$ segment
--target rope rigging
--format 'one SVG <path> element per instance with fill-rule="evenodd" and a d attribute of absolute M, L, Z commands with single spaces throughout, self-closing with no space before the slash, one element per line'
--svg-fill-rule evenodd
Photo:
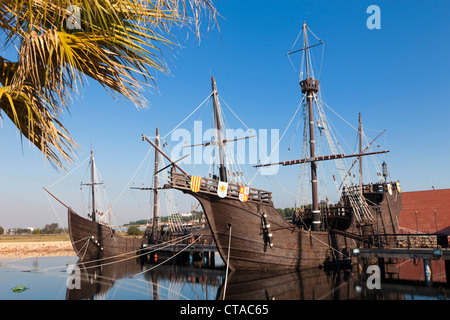
<path fill-rule="evenodd" d="M 335 130 L 332 123 L 325 112 L 324 106 L 330 110 L 350 127 L 358 133 L 358 130 L 324 102 L 322 90 L 318 87 L 318 82 L 316 87 L 309 87 L 309 81 L 318 81 L 314 79 L 315 61 L 310 48 L 322 45 L 322 56 L 320 62 L 319 78 L 322 70 L 324 50 L 324 42 L 317 37 L 308 26 L 304 23 L 291 48 L 287 54 L 289 61 L 295 72 L 299 77 L 301 83 L 304 102 L 302 116 L 304 126 L 303 139 L 301 146 L 301 159 L 308 159 L 312 148 L 320 155 L 331 155 L 346 154 L 343 150 L 344 146 L 339 143 L 335 131 L 342 138 L 339 131 Z M 327 206 L 330 197 L 326 179 L 334 180 L 336 193 L 334 201 L 340 200 L 343 189 L 348 196 L 357 218 L 361 221 L 372 221 L 373 217 L 363 196 L 355 175 L 349 174 L 354 165 L 349 166 L 346 159 L 337 156 L 333 161 L 312 161 L 298 162 L 299 166 L 297 188 L 294 211 L 298 212 L 312 203 L 312 174 L 312 162 L 316 164 L 314 169 L 319 171 L 313 175 L 321 178 L 321 182 L 314 182 L 321 186 L 315 192 L 319 199 L 326 199 Z M 301 51 L 300 70 L 297 70 L 290 55 Z M 312 97 L 312 116 L 309 120 L 306 96 Z M 378 164 L 375 157 L 371 157 L 380 182 L 383 182 Z M 370 147 L 367 137 L 361 129 L 359 133 L 367 146 L 363 153 Z M 307 30 L 317 40 L 317 44 L 309 45 Z M 297 42 L 303 34 L 303 48 L 299 50 L 295 49 Z M 287 152 L 291 152 L 294 139 L 297 132 L 296 128 Z M 333 163 L 333 168 L 329 164 L 325 170 L 326 163 Z M 314 140 L 310 137 L 314 131 Z M 279 164 L 288 164 L 289 160 Z M 345 143 L 346 139 L 339 139 Z M 350 156 L 356 152 L 349 152 Z M 368 162 L 363 163 L 368 167 Z M 307 130 L 310 124 L 311 129 Z M 306 74 L 303 73 L 306 68 Z"/>
<path fill-rule="evenodd" d="M 247 182 L 245 177 L 248 173 L 245 167 L 242 167 L 240 161 L 245 155 L 241 154 L 239 148 L 235 148 L 234 141 L 247 139 L 256 136 L 256 132 L 248 127 L 230 106 L 217 92 L 213 92 L 192 112 L 167 134 L 162 139 L 166 138 L 190 118 L 204 105 L 202 113 L 197 121 L 199 121 L 209 103 L 205 103 L 214 96 L 212 95 L 217 93 L 217 106 L 219 117 L 220 136 L 222 141 L 217 140 L 218 133 L 216 129 L 214 114 L 212 112 L 211 131 L 211 141 L 203 143 L 191 145 L 187 145 L 188 141 L 182 141 L 183 148 L 190 147 L 197 147 L 201 145 L 208 147 L 202 155 L 206 152 L 210 152 L 208 159 L 209 172 L 206 176 L 218 176 L 216 171 L 219 162 L 217 149 L 210 149 L 214 146 L 223 148 L 227 170 L 227 177 L 230 182 L 237 184 L 247 185 L 251 182 Z M 243 132 L 253 136 L 245 137 L 239 137 L 229 135 L 240 131 L 229 130 L 230 126 L 220 102 L 222 102 L 236 119 L 242 124 L 247 131 Z M 198 169 L 193 160 L 191 165 L 199 176 L 204 176 L 198 172 Z M 164 142 L 167 147 L 175 148 L 168 142 Z M 192 137 L 195 126 L 193 127 L 188 138 Z M 208 137 L 204 136 L 202 131 L 202 139 L 207 139 Z"/>

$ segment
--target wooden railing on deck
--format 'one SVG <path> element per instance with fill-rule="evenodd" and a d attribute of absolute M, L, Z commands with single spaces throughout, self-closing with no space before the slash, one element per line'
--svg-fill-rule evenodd
<path fill-rule="evenodd" d="M 169 177 L 169 188 L 175 188 L 179 189 L 190 190 L 191 176 L 171 170 Z M 249 188 L 248 201 L 253 201 L 265 203 L 272 204 L 272 194 L 273 193 L 253 188 Z M 204 192 L 213 194 L 217 195 L 218 181 L 216 180 L 206 178 L 202 178 L 200 190 L 199 192 Z M 228 197 L 235 198 L 239 199 L 240 186 L 234 184 L 228 183 L 227 199 Z"/>

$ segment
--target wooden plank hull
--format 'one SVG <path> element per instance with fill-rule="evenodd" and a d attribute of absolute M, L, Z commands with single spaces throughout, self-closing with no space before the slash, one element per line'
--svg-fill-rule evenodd
<path fill-rule="evenodd" d="M 382 191 L 372 192 L 368 192 L 364 194 L 365 197 L 372 206 L 369 206 L 374 220 L 369 230 L 363 230 L 363 234 L 381 234 L 394 235 L 399 233 L 399 219 L 402 208 L 402 193 L 398 189 L 396 185 L 394 184 L 390 193 L 387 189 L 387 184 L 382 185 L 377 185 L 376 189 L 382 189 Z M 379 213 L 376 209 L 377 205 L 379 208 Z"/>
<path fill-rule="evenodd" d="M 82 217 L 69 208 L 68 211 L 68 222 L 70 238 L 74 249 L 81 261 L 87 261 L 99 259 L 112 258 L 122 259 L 122 258 L 136 255 L 142 247 L 144 239 L 140 238 L 128 238 L 122 237 L 116 234 L 114 229 L 108 226 L 97 223 Z"/>
<path fill-rule="evenodd" d="M 273 205 L 253 202 L 242 202 L 238 200 L 229 198 L 220 198 L 209 193 L 184 191 L 197 198 L 201 204 L 207 218 L 219 252 L 223 260 L 227 262 L 231 270 L 262 270 L 293 269 L 316 268 L 332 261 L 333 253 L 341 257 L 350 258 L 341 254 L 342 246 L 347 246 L 345 237 L 338 235 L 332 235 L 325 231 L 307 231 L 292 226 L 276 211 Z M 272 235 L 271 237 L 263 230 L 262 219 L 265 214 L 265 223 L 270 225 L 269 231 Z"/>
<path fill-rule="evenodd" d="M 199 191 L 194 193 L 189 186 L 189 181 L 187 176 L 172 172 L 171 183 L 168 187 L 172 187 L 195 197 L 201 204 L 206 216 L 219 252 L 222 258 L 231 270 L 271 270 L 316 268 L 322 266 L 348 264 L 352 258 L 351 249 L 359 247 L 364 236 L 373 235 L 377 233 L 398 233 L 398 215 L 401 209 L 401 194 L 397 192 L 391 195 L 382 189 L 374 189 L 372 193 L 378 197 L 371 202 L 376 205 L 368 208 L 375 219 L 363 226 L 357 220 L 349 207 L 348 216 L 343 217 L 345 222 L 340 230 L 314 231 L 303 229 L 286 221 L 275 209 L 270 197 L 261 197 L 262 191 L 255 189 L 249 193 L 254 196 L 244 203 L 231 191 L 224 199 L 217 195 L 214 181 L 205 178 Z M 376 213 L 375 208 L 377 206 L 383 211 Z"/>

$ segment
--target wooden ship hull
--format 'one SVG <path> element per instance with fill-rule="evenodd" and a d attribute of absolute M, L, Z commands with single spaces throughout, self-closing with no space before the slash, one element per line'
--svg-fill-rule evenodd
<path fill-rule="evenodd" d="M 190 177 L 172 170 L 170 182 L 168 187 L 180 190 L 195 197 L 201 204 L 211 229 L 216 244 L 221 257 L 231 270 L 269 270 L 314 268 L 332 266 L 343 266 L 351 263 L 352 255 L 351 249 L 355 248 L 368 241 L 379 232 L 396 233 L 399 225 L 388 221 L 398 221 L 398 217 L 401 207 L 401 194 L 395 191 L 395 198 L 382 190 L 377 189 L 379 199 L 375 206 L 380 206 L 384 210 L 377 215 L 375 208 L 368 208 L 375 219 L 370 222 L 360 223 L 355 217 L 354 212 L 348 208 L 346 214 L 328 215 L 326 223 L 329 230 L 321 231 L 313 231 L 304 228 L 299 224 L 291 224 L 279 214 L 273 205 L 270 192 L 266 192 L 251 188 L 247 202 L 239 201 L 239 186 L 230 184 L 226 198 L 220 198 L 217 194 L 217 181 L 209 179 L 202 179 L 201 189 L 197 192 L 193 192 L 190 188 Z M 384 226 L 383 231 L 380 226 Z"/>
<path fill-rule="evenodd" d="M 68 211 L 68 222 L 70 239 L 75 252 L 82 261 L 90 261 L 98 259 L 113 258 L 122 259 L 126 257 L 133 256 L 138 254 L 144 243 L 147 243 L 147 239 L 141 238 L 128 238 L 118 235 L 114 229 L 108 226 L 83 218 L 69 208 Z"/>
<path fill-rule="evenodd" d="M 118 235 L 112 227 L 98 222 L 96 218 L 98 212 L 95 208 L 95 194 L 94 189 L 95 185 L 102 184 L 95 181 L 93 152 L 91 150 L 91 183 L 85 184 L 91 187 L 92 212 L 89 215 L 91 219 L 87 219 L 80 216 L 49 192 L 50 196 L 51 195 L 68 209 L 68 222 L 70 238 L 74 250 L 79 257 L 81 261 L 90 261 L 100 259 L 115 258 L 122 259 L 143 254 L 149 249 L 150 244 L 154 250 L 160 250 L 165 241 L 177 240 L 181 237 L 185 237 L 187 233 L 195 236 L 194 232 L 189 232 L 180 226 L 179 230 L 171 232 L 166 232 L 162 233 L 158 224 L 159 217 L 157 216 L 158 196 L 157 197 L 158 188 L 150 188 L 154 192 L 153 217 L 153 224 L 147 227 L 143 236 L 139 238 L 135 237 L 125 237 Z M 155 160 L 155 173 L 159 169 L 158 164 L 158 157 L 156 153 Z M 158 176 L 156 173 L 154 179 L 154 185 L 158 186 Z M 159 130 L 157 129 L 156 134 L 157 136 L 156 143 L 159 144 Z M 197 231 L 199 233 L 204 232 L 204 228 Z M 192 239 L 184 239 L 184 243 Z M 169 255 L 173 253 L 169 249 Z M 177 242 L 179 245 L 182 240 Z M 143 188 L 145 191 L 149 188 Z"/>
<path fill-rule="evenodd" d="M 389 192 L 388 183 L 381 184 L 377 184 L 365 185 L 363 189 L 363 194 L 365 199 L 369 203 L 374 220 L 370 223 L 366 224 L 362 224 L 359 226 L 362 235 L 371 235 L 380 233 L 386 235 L 397 235 L 399 232 L 399 225 L 400 213 L 402 209 L 402 193 L 399 185 L 395 183 L 391 183 L 391 190 Z"/>

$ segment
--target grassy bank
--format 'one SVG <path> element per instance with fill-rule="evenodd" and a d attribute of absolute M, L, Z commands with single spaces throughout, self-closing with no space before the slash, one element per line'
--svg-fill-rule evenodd
<path fill-rule="evenodd" d="M 0 238 L 0 243 L 3 242 L 43 242 L 64 241 L 70 241 L 68 235 L 64 234 L 43 234 L 37 235 L 29 234 L 25 234 L 23 235 L 1 235 Z"/>

